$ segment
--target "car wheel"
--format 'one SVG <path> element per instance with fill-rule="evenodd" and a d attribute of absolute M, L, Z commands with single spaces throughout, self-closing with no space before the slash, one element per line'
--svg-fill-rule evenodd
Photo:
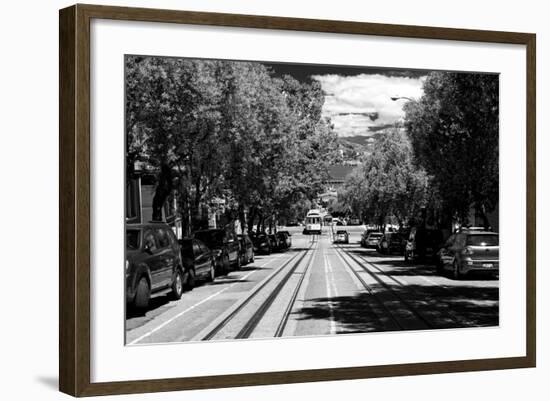
<path fill-rule="evenodd" d="M 455 280 L 459 280 L 462 278 L 462 274 L 460 271 L 459 265 L 456 260 L 455 260 L 453 264 L 453 277 Z"/>
<path fill-rule="evenodd" d="M 181 297 L 183 293 L 183 275 L 180 269 L 177 269 L 172 285 L 172 291 L 171 295 L 174 300 L 179 300 Z"/>
<path fill-rule="evenodd" d="M 210 282 L 214 281 L 215 277 L 215 273 L 216 269 L 215 270 L 215 265 L 214 261 L 212 261 L 210 267 L 209 273 L 207 277 L 207 281 Z"/>
<path fill-rule="evenodd" d="M 185 289 L 189 291 L 191 291 L 195 286 L 195 273 L 193 269 L 189 269 L 187 272 L 185 283 Z"/>
<path fill-rule="evenodd" d="M 151 289 L 148 280 L 143 276 L 139 281 L 136 288 L 136 293 L 134 301 L 134 305 L 136 309 L 145 309 L 148 307 L 150 296 Z"/>

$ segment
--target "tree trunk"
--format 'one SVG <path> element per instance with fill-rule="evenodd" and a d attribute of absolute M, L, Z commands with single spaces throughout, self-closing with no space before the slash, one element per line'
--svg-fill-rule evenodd
<path fill-rule="evenodd" d="M 248 223 L 248 231 L 253 231 L 254 221 L 257 214 L 257 210 L 255 207 L 251 207 L 249 210 Z"/>
<path fill-rule="evenodd" d="M 263 217 L 261 213 L 259 213 L 258 216 L 258 221 L 257 225 L 256 232 L 259 232 L 257 233 L 264 231 L 262 230 L 263 222 Z"/>
<path fill-rule="evenodd" d="M 489 230 L 493 228 L 490 225 L 490 223 L 486 214 L 486 210 L 484 205 L 482 204 L 475 208 L 477 209 L 476 212 L 479 213 L 483 221 L 483 225 L 485 229 Z"/>
<path fill-rule="evenodd" d="M 245 234 L 247 230 L 246 231 L 247 225 L 245 213 L 244 206 L 240 204 L 238 208 L 238 217 L 242 234 Z"/>
<path fill-rule="evenodd" d="M 172 189 L 172 175 L 170 167 L 166 164 L 161 164 L 161 170 L 158 177 L 158 182 L 153 199 L 152 207 L 153 209 L 152 219 L 155 221 L 162 221 L 162 208 Z"/>

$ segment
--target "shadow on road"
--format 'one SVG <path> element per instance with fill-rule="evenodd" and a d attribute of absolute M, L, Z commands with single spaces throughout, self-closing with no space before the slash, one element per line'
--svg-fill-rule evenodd
<path fill-rule="evenodd" d="M 127 305 L 126 314 L 126 319 L 141 317 L 143 317 L 149 312 L 162 307 L 169 303 L 173 299 L 168 295 L 164 295 L 162 296 L 158 296 L 150 299 L 148 308 L 144 310 L 137 309 Z"/>
<path fill-rule="evenodd" d="M 271 269 L 267 267 L 263 267 L 251 265 L 250 266 L 242 267 L 238 270 L 236 270 L 242 272 L 255 271 L 263 270 L 267 270 Z"/>
<path fill-rule="evenodd" d="M 236 283 L 243 283 L 250 282 L 250 280 L 235 278 L 221 278 L 223 279 L 213 281 L 213 282 L 206 284 L 209 286 L 213 286 L 229 284 Z"/>
<path fill-rule="evenodd" d="M 409 285 L 405 287 L 397 285 L 391 286 L 375 286 L 371 288 L 373 295 L 366 291 L 352 296 L 344 296 L 328 298 L 318 298 L 309 300 L 301 310 L 297 311 L 295 315 L 298 320 L 328 320 L 332 315 L 337 324 L 340 333 L 384 331 L 384 326 L 381 321 L 373 311 L 371 305 L 375 306 L 381 311 L 380 300 L 386 300 L 384 308 L 387 315 L 402 316 L 412 308 L 429 321 L 434 328 L 457 328 L 498 326 L 499 322 L 499 293 L 498 288 L 481 288 L 468 285 L 453 287 L 452 291 L 438 286 L 429 286 Z M 398 301 L 399 298 L 406 301 L 406 303 Z"/>

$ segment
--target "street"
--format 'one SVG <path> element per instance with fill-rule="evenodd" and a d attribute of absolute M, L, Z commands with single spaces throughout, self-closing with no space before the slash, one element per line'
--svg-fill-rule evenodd
<path fill-rule="evenodd" d="M 330 228 L 325 226 L 321 235 L 302 235 L 302 227 L 286 227 L 292 234 L 292 247 L 285 252 L 256 256 L 255 261 L 210 283 L 200 283 L 191 291 L 185 292 L 180 300 L 174 302 L 166 296 L 154 297 L 145 313 L 128 312 L 126 322 L 126 341 L 127 345 L 171 342 L 322 335 L 404 330 L 444 329 L 465 327 L 495 326 L 499 324 L 499 280 L 488 277 L 469 277 L 459 280 L 436 274 L 434 265 L 405 263 L 402 255 L 381 255 L 374 250 L 360 247 L 359 242 L 364 226 L 337 227 L 349 231 L 349 244 L 333 244 Z"/>

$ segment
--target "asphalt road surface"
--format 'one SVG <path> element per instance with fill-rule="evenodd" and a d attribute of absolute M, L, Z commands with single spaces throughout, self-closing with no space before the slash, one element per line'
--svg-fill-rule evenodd
<path fill-rule="evenodd" d="M 152 298 L 148 311 L 139 313 L 128 310 L 126 322 L 126 344 L 136 344 L 294 336 L 328 335 L 382 331 L 466 328 L 485 326 L 497 326 L 499 322 L 499 296 L 498 279 L 487 277 L 468 278 L 459 281 L 436 273 L 434 266 L 423 264 L 405 264 L 401 255 L 384 255 L 360 247 L 359 240 L 363 228 L 359 226 L 337 227 L 350 233 L 349 244 L 333 244 L 330 229 L 326 226 L 322 235 L 302 235 L 300 227 L 287 228 L 292 234 L 292 247 L 287 251 L 264 256 L 256 255 L 255 262 L 221 277 L 210 283 L 197 283 L 197 287 L 185 293 L 179 301 L 172 301 L 167 297 Z"/>

